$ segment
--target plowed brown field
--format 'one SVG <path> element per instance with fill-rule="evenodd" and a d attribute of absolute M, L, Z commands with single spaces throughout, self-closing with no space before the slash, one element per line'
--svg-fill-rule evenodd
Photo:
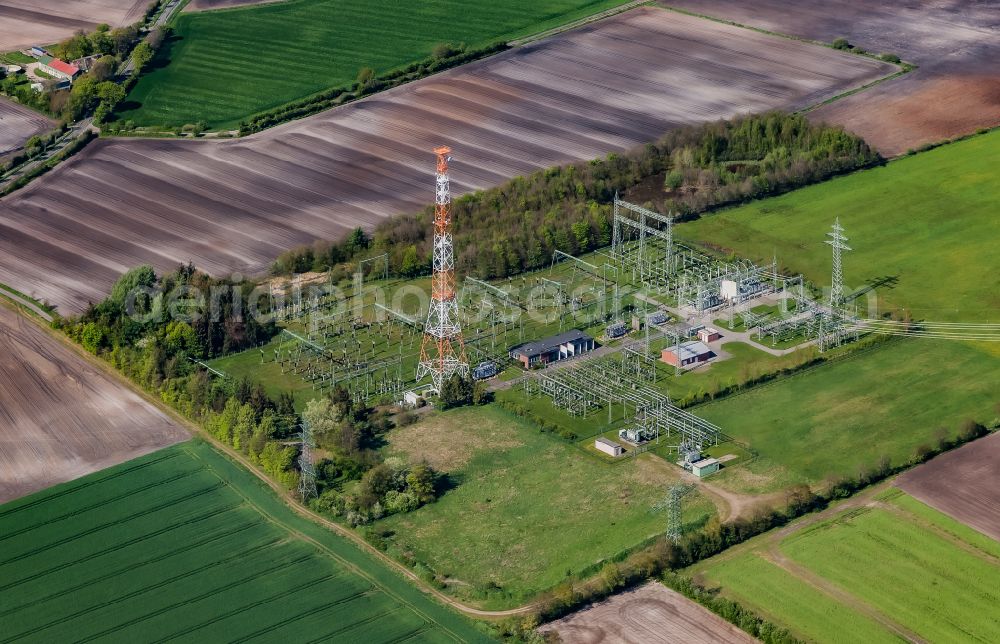
<path fill-rule="evenodd" d="M 894 71 L 892 66 L 823 48 L 653 8 L 641 8 L 366 100 L 237 141 L 101 140 L 35 183 L 0 202 L 0 281 L 58 306 L 65 314 L 102 298 L 117 275 L 142 262 L 166 270 L 188 261 L 214 274 L 261 272 L 284 249 L 320 238 L 331 238 L 354 226 L 371 226 L 384 217 L 420 208 L 433 199 L 432 148 L 443 143 L 454 148 L 453 190 L 462 193 L 498 184 L 511 177 L 565 161 L 590 158 L 647 141 L 678 125 L 767 109 L 803 107 Z"/>
<path fill-rule="evenodd" d="M 869 51 L 894 53 L 919 66 L 916 71 L 811 112 L 814 118 L 844 125 L 878 147 L 882 153 L 890 157 L 921 145 L 973 132 L 978 128 L 1000 125 L 1000 3 L 981 0 L 905 0 L 890 3 L 865 0 L 758 0 L 751 3 L 726 0 L 660 0 L 663 4 L 764 29 L 826 42 L 842 37 Z"/>
<path fill-rule="evenodd" d="M 71 349 L 4 305 L 0 305 L 0 503 L 99 470 L 189 438 L 187 432 L 161 411 L 89 363 Z"/>
<path fill-rule="evenodd" d="M 54 122 L 37 112 L 4 97 L 0 97 L 0 161 L 14 151 L 22 148 L 27 139 L 53 127 Z"/>
<path fill-rule="evenodd" d="M 540 630 L 544 632 L 555 631 L 565 644 L 667 644 L 681 642 L 693 644 L 747 644 L 756 640 L 715 614 L 659 583 L 649 583 L 636 589 L 617 594 L 606 600 L 544 626 Z"/>
<path fill-rule="evenodd" d="M 1000 540 L 1000 433 L 995 433 L 937 457 L 930 461 L 901 475 L 897 480 L 897 486 L 921 501 L 995 539 Z"/>
<path fill-rule="evenodd" d="M 38 44 L 47 45 L 69 37 L 79 30 L 90 31 L 100 23 L 107 23 L 113 27 L 133 23 L 140 18 L 150 0 L 0 0 L 0 51 L 19 49 Z"/>

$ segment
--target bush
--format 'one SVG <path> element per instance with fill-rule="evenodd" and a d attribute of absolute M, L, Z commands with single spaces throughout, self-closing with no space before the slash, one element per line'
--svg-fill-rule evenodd
<path fill-rule="evenodd" d="M 846 38 L 842 37 L 837 37 L 832 43 L 833 48 L 841 50 L 849 50 L 853 47 Z"/>
<path fill-rule="evenodd" d="M 879 56 L 882 60 L 890 63 L 899 64 L 902 62 L 899 56 L 894 54 L 888 53 L 884 53 Z"/>

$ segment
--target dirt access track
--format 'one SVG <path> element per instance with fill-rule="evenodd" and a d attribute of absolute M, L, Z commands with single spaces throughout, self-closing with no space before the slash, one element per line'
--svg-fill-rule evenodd
<path fill-rule="evenodd" d="M 72 349 L 4 304 L 0 304 L 0 503 L 46 488 L 142 455 L 189 438 L 188 433 L 168 416 L 95 366 Z"/>
<path fill-rule="evenodd" d="M 828 43 L 841 36 L 853 44 L 875 53 L 891 53 L 919 66 L 917 70 L 811 112 L 814 119 L 841 124 L 861 136 L 889 157 L 926 144 L 970 133 L 980 128 L 1000 125 L 1000 2 L 981 0 L 903 0 L 895 2 L 864 0 L 758 0 L 751 2 L 733 2 L 729 0 L 660 0 L 661 4 L 746 25 Z"/>
<path fill-rule="evenodd" d="M 757 641 L 730 623 L 680 594 L 658 583 L 653 582 L 615 595 L 606 600 L 541 627 L 540 632 L 556 632 L 563 642 L 575 644 L 630 644 L 636 642 L 651 644 L 683 642 L 694 644 L 747 644 Z"/>
<path fill-rule="evenodd" d="M 567 161 L 592 158 L 648 141 L 679 125 L 772 108 L 800 108 L 894 72 L 894 66 L 816 46 L 650 7 L 645 7 L 336 109 L 236 141 L 102 140 L 32 184 L 0 202 L 0 281 L 71 314 L 103 298 L 118 275 L 143 262 L 162 270 L 190 261 L 212 274 L 259 274 L 284 250 L 319 239 L 339 237 L 347 228 L 372 226 L 385 217 L 419 209 L 433 200 L 433 148 L 444 143 L 453 147 L 452 188 L 457 194 L 493 186 L 511 177 Z"/>
<path fill-rule="evenodd" d="M 79 30 L 89 31 L 102 22 L 116 27 L 137 22 L 151 0 L 0 0 L 0 52 L 21 49 L 35 45 L 48 45 L 70 37 Z"/>
<path fill-rule="evenodd" d="M 1000 541 L 1000 433 L 995 433 L 936 457 L 930 461 L 899 476 L 895 484 L 910 495 L 961 522 L 995 539 Z"/>
<path fill-rule="evenodd" d="M 51 129 L 55 126 L 55 122 L 29 108 L 19 104 L 4 97 L 0 97 L 0 162 L 13 152 L 22 148 L 27 140 L 31 137 Z"/>

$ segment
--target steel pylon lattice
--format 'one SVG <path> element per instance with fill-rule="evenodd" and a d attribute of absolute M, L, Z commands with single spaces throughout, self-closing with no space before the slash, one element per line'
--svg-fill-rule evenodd
<path fill-rule="evenodd" d="M 302 421 L 300 428 L 301 449 L 299 459 L 300 476 L 298 490 L 300 498 L 303 503 L 307 502 L 310 498 L 316 498 L 318 495 L 315 470 L 312 460 L 312 450 L 315 446 L 313 440 L 310 426 L 306 421 Z"/>
<path fill-rule="evenodd" d="M 450 148 L 442 146 L 433 150 L 437 156 L 432 274 L 432 290 L 416 376 L 418 382 L 429 375 L 432 381 L 431 389 L 440 394 L 444 382 L 456 373 L 468 378 L 469 370 L 459 318 L 454 262 L 453 241 L 451 230 L 451 200 L 448 168 Z"/>
<path fill-rule="evenodd" d="M 667 526 L 665 535 L 668 540 L 675 544 L 679 542 L 682 535 L 682 505 L 681 501 L 683 497 L 694 489 L 693 485 L 681 483 L 677 483 L 668 488 L 666 497 L 660 502 L 653 507 L 653 511 L 666 511 L 667 519 Z"/>
<path fill-rule="evenodd" d="M 832 232 L 826 234 L 830 239 L 824 241 L 832 247 L 832 282 L 829 302 L 830 306 L 835 307 L 840 306 L 843 302 L 843 292 L 844 288 L 842 266 L 842 251 L 849 251 L 854 250 L 846 244 L 848 238 L 843 235 L 844 228 L 839 224 L 839 216 L 832 227 Z"/>

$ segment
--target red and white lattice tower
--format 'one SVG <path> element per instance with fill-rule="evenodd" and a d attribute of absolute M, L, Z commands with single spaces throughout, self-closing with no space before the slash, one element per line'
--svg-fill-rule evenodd
<path fill-rule="evenodd" d="M 432 389 L 440 394 L 444 382 L 455 373 L 467 378 L 469 371 L 459 319 L 454 268 L 453 240 L 451 232 L 451 202 L 448 167 L 450 147 L 439 147 L 434 150 L 437 156 L 436 191 L 434 225 L 432 292 L 421 348 L 421 353 L 416 376 L 418 381 L 430 374 L 432 381 Z"/>

